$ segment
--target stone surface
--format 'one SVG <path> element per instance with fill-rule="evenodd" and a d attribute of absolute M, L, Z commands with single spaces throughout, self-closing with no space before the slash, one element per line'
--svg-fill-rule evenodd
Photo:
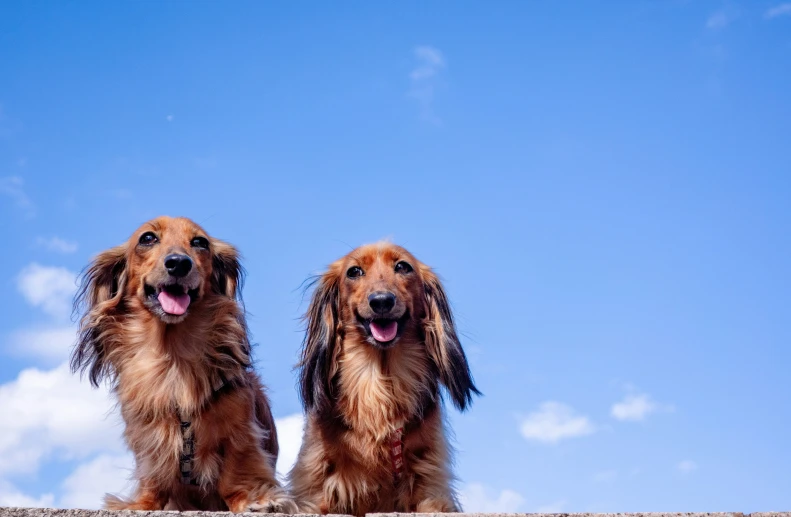
<path fill-rule="evenodd" d="M 718 512 L 700 513 L 696 512 L 684 513 L 665 512 L 647 513 L 573 513 L 562 512 L 558 513 L 466 513 L 452 514 L 456 517 L 514 517 L 518 516 L 541 517 L 751 517 L 740 512 Z M 431 517 L 446 516 L 449 514 L 429 513 L 371 513 L 365 517 Z M 780 514 L 763 514 L 763 517 L 787 517 Z M 751 514 L 754 516 L 758 514 Z"/>

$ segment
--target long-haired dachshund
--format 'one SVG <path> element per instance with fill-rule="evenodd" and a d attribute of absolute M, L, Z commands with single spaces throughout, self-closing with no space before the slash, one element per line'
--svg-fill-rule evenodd
<path fill-rule="evenodd" d="M 278 447 L 273 418 L 260 380 L 252 368 L 244 311 L 239 302 L 243 272 L 235 248 L 211 237 L 190 219 L 161 217 L 143 224 L 125 244 L 100 253 L 86 271 L 74 307 L 84 313 L 71 359 L 72 371 L 87 371 L 94 387 L 107 378 L 115 390 L 125 424 L 124 437 L 135 458 L 137 489 L 129 501 L 109 494 L 104 501 L 107 509 L 152 510 L 212 510 L 286 512 L 297 511 L 294 504 L 274 478 Z"/>
<path fill-rule="evenodd" d="M 405 249 L 387 242 L 360 247 L 334 263 L 318 278 L 306 318 L 307 326 L 299 367 L 302 400 L 306 413 L 306 430 L 296 464 L 289 475 L 292 492 L 302 512 L 365 514 L 369 512 L 452 512 L 460 510 L 452 486 L 450 450 L 444 433 L 440 385 L 444 386 L 457 409 L 464 410 L 478 392 L 472 380 L 468 363 L 458 338 L 446 294 L 437 276 Z"/>

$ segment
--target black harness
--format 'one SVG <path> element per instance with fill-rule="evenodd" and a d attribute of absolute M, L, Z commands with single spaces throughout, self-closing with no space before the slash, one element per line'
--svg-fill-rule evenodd
<path fill-rule="evenodd" d="M 197 478 L 194 473 L 194 458 L 196 449 L 196 445 L 194 435 L 194 431 L 190 417 L 179 412 L 181 437 L 182 437 L 182 448 L 179 460 L 179 465 L 181 484 L 197 486 L 199 484 Z M 231 385 L 232 381 L 227 381 L 224 377 L 220 376 L 213 390 L 212 395 L 215 396 L 223 389 L 227 386 Z"/>

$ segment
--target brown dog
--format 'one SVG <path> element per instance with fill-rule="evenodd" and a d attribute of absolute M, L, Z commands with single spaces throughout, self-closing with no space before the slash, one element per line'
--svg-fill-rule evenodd
<path fill-rule="evenodd" d="M 86 272 L 74 308 L 84 309 L 78 341 L 71 358 L 72 370 L 88 371 L 93 386 L 108 378 L 118 398 L 125 423 L 125 439 L 135 458 L 137 490 L 130 501 L 107 495 L 105 502 L 108 509 L 151 510 L 209 510 L 295 512 L 296 507 L 276 481 L 274 469 L 279 448 L 273 419 L 260 380 L 251 367 L 250 347 L 243 309 L 238 302 L 243 272 L 235 248 L 210 236 L 189 219 L 160 217 L 142 225 L 125 244 L 99 254 Z"/>
<path fill-rule="evenodd" d="M 450 454 L 444 431 L 439 386 L 443 384 L 456 407 L 463 411 L 478 391 L 474 385 L 465 355 L 459 341 L 447 299 L 438 277 L 403 248 L 387 243 L 362 246 L 331 265 L 318 280 L 306 318 L 307 329 L 299 365 L 302 401 L 307 415 L 306 430 L 299 456 L 290 476 L 291 489 L 301 511 L 363 515 L 368 512 L 452 512 L 460 510 L 451 485 Z"/>

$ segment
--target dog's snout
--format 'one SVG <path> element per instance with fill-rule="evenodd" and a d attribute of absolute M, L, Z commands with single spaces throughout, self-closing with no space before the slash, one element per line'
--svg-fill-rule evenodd
<path fill-rule="evenodd" d="M 187 255 L 179 254 L 171 254 L 166 257 L 164 263 L 165 267 L 170 275 L 176 277 L 183 277 L 187 275 L 192 268 L 192 260 Z"/>
<path fill-rule="evenodd" d="M 388 312 L 395 306 L 396 300 L 396 296 L 389 292 L 376 292 L 369 295 L 368 299 L 370 307 L 378 314 L 383 314 Z"/>

